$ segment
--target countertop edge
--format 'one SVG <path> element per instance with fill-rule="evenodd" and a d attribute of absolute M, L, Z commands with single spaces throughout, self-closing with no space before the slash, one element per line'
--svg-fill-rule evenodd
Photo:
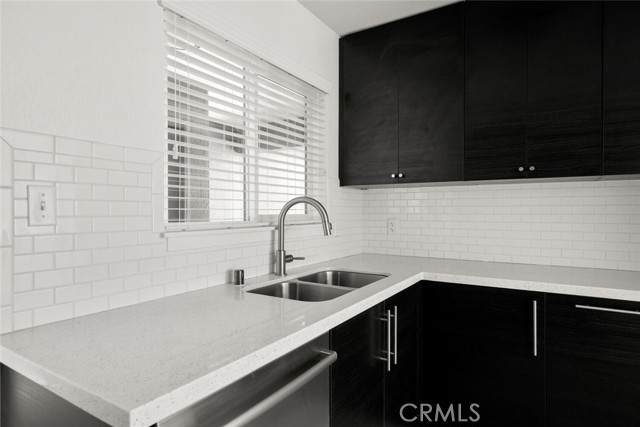
<path fill-rule="evenodd" d="M 201 400 L 284 355 L 309 342 L 344 322 L 422 280 L 422 273 L 418 273 L 397 283 L 350 306 L 302 329 L 255 351 L 184 386 L 136 408 L 130 412 L 130 422 L 129 427 L 147 427 L 165 419 L 191 406 Z M 188 404 L 176 404 L 174 397 L 186 393 L 194 397 Z M 215 381 L 215 387 L 210 387 L 211 380 Z M 225 376 L 224 371 L 234 374 Z M 149 416 L 152 411 L 154 416 Z"/>
<path fill-rule="evenodd" d="M 248 374 L 323 334 L 342 323 L 422 280 L 536 292 L 622 300 L 640 302 L 640 287 L 636 289 L 634 275 L 632 285 L 619 286 L 592 281 L 581 285 L 564 274 L 560 274 L 556 277 L 544 275 L 533 280 L 475 271 L 464 273 L 446 271 L 438 272 L 426 265 L 408 267 L 408 272 L 394 273 L 384 288 L 363 296 L 360 300 L 329 314 L 298 330 L 273 341 L 187 383 L 147 402 L 139 404 L 132 402 L 131 407 L 121 407 L 110 402 L 96 393 L 91 392 L 0 344 L 0 360 L 9 367 L 100 419 L 117 427 L 148 427 L 185 409 Z M 305 274 L 321 267 L 326 269 L 331 261 L 303 267 Z M 356 258 L 355 265 L 350 264 L 356 269 L 360 263 L 375 262 Z M 254 281 L 250 287 L 255 287 L 259 284 L 266 284 L 270 281 Z"/>

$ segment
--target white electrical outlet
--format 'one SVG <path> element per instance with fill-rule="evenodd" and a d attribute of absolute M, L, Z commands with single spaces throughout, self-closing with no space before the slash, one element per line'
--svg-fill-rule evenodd
<path fill-rule="evenodd" d="M 55 186 L 28 186 L 28 222 L 29 226 L 54 225 L 56 224 L 56 197 Z"/>
<path fill-rule="evenodd" d="M 387 221 L 387 234 L 396 234 L 398 230 L 398 223 L 397 219 L 393 218 L 389 218 Z"/>

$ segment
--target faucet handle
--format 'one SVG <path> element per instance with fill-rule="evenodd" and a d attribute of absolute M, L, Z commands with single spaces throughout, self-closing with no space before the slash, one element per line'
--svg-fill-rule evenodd
<path fill-rule="evenodd" d="M 292 255 L 286 255 L 285 258 L 285 262 L 288 263 L 292 262 L 295 260 L 305 260 L 305 257 L 295 257 Z"/>

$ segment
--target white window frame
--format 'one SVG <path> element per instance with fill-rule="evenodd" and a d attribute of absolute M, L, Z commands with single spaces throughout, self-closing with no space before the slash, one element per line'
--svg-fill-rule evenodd
<path fill-rule="evenodd" d="M 169 222 L 168 214 L 169 210 L 168 204 L 170 199 L 167 178 L 165 178 L 164 212 L 163 210 L 165 231 L 217 230 L 220 229 L 241 229 L 273 226 L 277 217 L 277 213 L 261 214 L 252 220 L 248 221 L 230 222 L 223 221 L 219 222 L 202 222 L 198 223 L 180 222 Z M 318 221 L 313 212 L 310 212 L 305 205 L 300 205 L 300 209 L 305 211 L 302 215 L 293 213 L 288 218 L 288 223 L 305 224 L 317 223 Z M 304 194 L 317 198 L 326 203 L 328 185 L 325 171 L 320 195 L 310 194 Z M 323 137 L 324 153 L 324 168 L 326 172 L 326 129 Z M 165 174 L 168 174 L 169 162 L 165 162 Z M 222 123 L 225 127 L 229 126 L 233 127 L 234 124 Z M 325 106 L 327 93 L 323 90 L 325 98 Z M 323 114 L 326 121 L 326 108 Z M 269 79 L 269 75 L 265 74 L 264 77 Z M 274 69 L 278 68 L 270 64 Z M 166 108 L 170 109 L 168 103 Z M 167 116 L 167 123 L 170 119 Z M 271 126 L 274 123 L 268 122 Z M 193 26 L 198 24 L 191 23 Z"/>

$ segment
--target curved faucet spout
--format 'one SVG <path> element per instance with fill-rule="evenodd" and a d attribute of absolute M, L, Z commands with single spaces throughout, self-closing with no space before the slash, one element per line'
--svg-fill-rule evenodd
<path fill-rule="evenodd" d="M 287 257 L 284 247 L 285 236 L 284 231 L 285 218 L 290 208 L 298 204 L 303 203 L 313 206 L 318 212 L 321 218 L 324 235 L 326 236 L 331 234 L 332 228 L 327 211 L 321 203 L 315 199 L 308 197 L 297 197 L 287 202 L 282 208 L 278 217 L 278 244 L 276 268 L 276 274 L 279 276 L 286 276 L 286 263 L 293 260 L 292 256 Z"/>

